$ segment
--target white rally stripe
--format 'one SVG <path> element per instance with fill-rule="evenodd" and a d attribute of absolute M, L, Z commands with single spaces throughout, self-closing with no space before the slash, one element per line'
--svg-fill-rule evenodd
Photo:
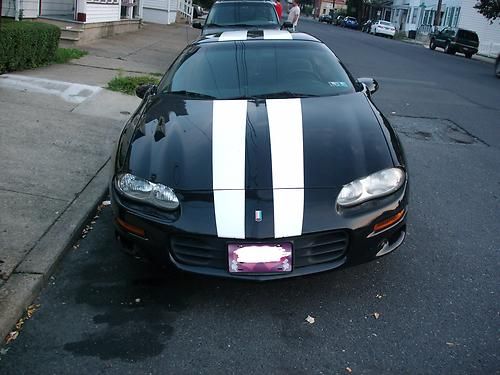
<path fill-rule="evenodd" d="M 229 41 L 242 40 L 246 40 L 247 38 L 247 31 L 245 30 L 238 30 L 236 31 L 227 31 L 222 33 L 219 37 L 218 41 Z"/>
<path fill-rule="evenodd" d="M 286 40 L 291 40 L 292 36 L 290 32 L 286 31 L 276 30 L 263 30 L 263 33 L 264 39 L 270 39 L 277 40 L 281 39 Z"/>
<path fill-rule="evenodd" d="M 292 99 L 267 99 L 266 103 L 270 133 L 272 168 L 274 216 L 274 226 L 275 238 L 301 235 L 302 231 L 304 204 L 304 176 L 302 115 L 301 102 L 299 98 Z"/>
<path fill-rule="evenodd" d="M 221 100 L 213 102 L 212 158 L 214 200 L 215 214 L 218 237 L 245 239 L 245 147 L 247 104 L 247 100 Z"/>

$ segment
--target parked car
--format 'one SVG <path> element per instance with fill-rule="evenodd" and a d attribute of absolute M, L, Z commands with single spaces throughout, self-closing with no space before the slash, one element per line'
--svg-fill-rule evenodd
<path fill-rule="evenodd" d="M 354 79 L 327 46 L 311 35 L 274 30 L 226 31 L 217 36 L 205 36 L 187 46 L 166 73 L 159 85 L 140 86 L 136 93 L 143 100 L 119 136 L 110 189 L 115 228 L 123 246 L 137 252 L 142 251 L 156 259 L 188 272 L 249 280 L 267 280 L 312 274 L 377 259 L 395 250 L 405 240 L 409 182 L 404 154 L 396 132 L 370 99 L 379 86 L 372 78 Z"/>
<path fill-rule="evenodd" d="M 344 19 L 344 16 L 340 15 L 335 18 L 334 24 L 338 26 L 341 26 Z"/>
<path fill-rule="evenodd" d="M 459 28 L 451 28 L 447 27 L 434 33 L 431 33 L 429 47 L 432 51 L 437 47 L 443 48 L 446 53 L 451 54 L 455 54 L 456 52 L 463 53 L 466 58 L 470 58 L 478 52 L 479 44 L 479 39 L 477 33 L 473 31 Z"/>
<path fill-rule="evenodd" d="M 199 22 L 194 22 L 191 26 L 202 30 L 200 35 L 216 34 L 227 30 L 270 29 L 280 29 L 281 27 L 277 14 L 274 3 L 269 1 L 249 0 L 244 1 L 238 0 L 230 1 L 218 1 L 214 3 L 207 17 L 204 26 Z"/>
<path fill-rule="evenodd" d="M 358 29 L 359 25 L 357 19 L 353 17 L 348 17 L 350 16 L 346 17 L 345 17 L 342 22 L 342 27 L 344 27 L 354 29 Z"/>
<path fill-rule="evenodd" d="M 371 26 L 373 22 L 372 20 L 368 20 L 364 23 L 363 24 L 361 30 L 363 32 L 369 33 L 371 30 Z"/>
<path fill-rule="evenodd" d="M 391 23 L 387 21 L 379 20 L 372 24 L 370 28 L 370 33 L 376 35 L 383 35 L 388 36 L 393 39 L 396 31 L 395 28 Z"/>
<path fill-rule="evenodd" d="M 500 78 L 500 55 L 499 53 L 496 59 L 495 66 L 495 73 L 497 78 Z"/>
<path fill-rule="evenodd" d="M 319 22 L 323 22 L 327 23 L 332 24 L 333 18 L 331 15 L 327 14 L 323 14 L 319 16 L 318 20 Z"/>

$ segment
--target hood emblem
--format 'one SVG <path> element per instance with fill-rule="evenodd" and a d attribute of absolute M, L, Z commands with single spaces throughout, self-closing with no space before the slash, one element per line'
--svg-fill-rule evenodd
<path fill-rule="evenodd" d="M 261 222 L 263 217 L 262 212 L 261 210 L 256 210 L 255 213 L 255 221 L 257 222 Z"/>

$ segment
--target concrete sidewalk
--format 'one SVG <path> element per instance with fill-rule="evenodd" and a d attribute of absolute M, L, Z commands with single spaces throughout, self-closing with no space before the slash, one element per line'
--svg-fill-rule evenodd
<path fill-rule="evenodd" d="M 114 144 L 124 123 L 140 102 L 138 98 L 102 89 L 118 74 L 163 73 L 188 42 L 196 38 L 199 32 L 186 25 L 161 26 L 146 24 L 143 30 L 97 41 L 91 45 L 83 48 L 90 53 L 83 58 L 64 65 L 57 65 L 0 76 L 0 166 L 3 174 L 0 180 L 0 335 L 2 339 L 9 333 L 47 280 L 61 256 L 78 239 L 87 220 L 94 215 L 97 206 L 106 194 L 110 173 L 109 161 Z"/>

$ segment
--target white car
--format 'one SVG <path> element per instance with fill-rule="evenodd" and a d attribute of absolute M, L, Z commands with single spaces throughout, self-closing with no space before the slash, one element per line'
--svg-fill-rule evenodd
<path fill-rule="evenodd" d="M 387 21 L 386 21 L 381 20 L 377 21 L 371 25 L 370 33 L 376 35 L 386 35 L 392 38 L 394 37 L 396 31 L 394 26 L 389 22 Z"/>

